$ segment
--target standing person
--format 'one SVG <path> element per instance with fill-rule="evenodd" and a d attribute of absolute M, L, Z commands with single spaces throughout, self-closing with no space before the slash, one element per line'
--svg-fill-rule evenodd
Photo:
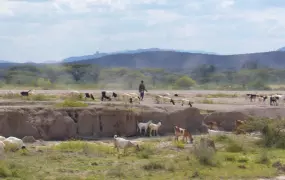
<path fill-rule="evenodd" d="M 139 86 L 139 90 L 141 102 L 143 100 L 144 96 L 144 91 L 148 92 L 147 91 L 145 87 L 144 82 L 143 80 L 142 80 Z"/>

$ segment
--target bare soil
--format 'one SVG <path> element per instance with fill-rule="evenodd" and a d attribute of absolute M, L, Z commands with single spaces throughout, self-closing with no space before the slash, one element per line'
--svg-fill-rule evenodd
<path fill-rule="evenodd" d="M 145 95 L 145 99 L 141 103 L 141 105 L 157 108 L 160 107 L 166 107 L 170 106 L 176 109 L 182 109 L 187 107 L 187 105 L 181 106 L 181 103 L 179 101 L 174 107 L 171 103 L 165 104 L 156 104 L 154 100 L 154 95 L 164 93 L 169 93 L 173 94 L 176 93 L 180 96 L 173 98 L 177 100 L 184 98 L 190 99 L 194 103 L 193 106 L 198 108 L 202 110 L 219 111 L 229 111 L 246 109 L 253 108 L 275 108 L 270 106 L 268 100 L 264 103 L 258 102 L 258 100 L 255 102 L 251 102 L 247 99 L 244 98 L 247 93 L 270 94 L 278 93 L 281 94 L 285 94 L 285 91 L 229 91 L 199 90 L 187 90 L 189 91 L 181 90 L 177 91 L 163 90 L 154 90 L 149 92 Z M 48 106 L 53 105 L 57 101 L 30 101 L 18 99 L 0 99 L 0 107 L 24 107 L 27 105 L 36 107 L 43 106 Z M 101 90 L 81 90 L 78 92 L 84 93 L 86 92 L 93 93 L 97 101 L 88 100 L 87 103 L 91 105 L 97 106 L 101 103 L 99 99 L 101 94 Z M 65 94 L 69 92 L 68 90 L 35 90 L 36 94 L 53 95 L 58 95 Z M 120 93 L 127 92 L 137 92 L 133 90 L 116 90 L 116 92 Z M 112 100 L 111 102 L 102 102 L 104 103 L 121 104 L 122 102 Z M 8 90 L 0 90 L 0 95 L 8 92 Z M 282 101 L 279 106 L 280 108 L 284 108 L 284 104 Z M 227 95 L 234 95 L 238 97 L 224 97 Z M 12 90 L 16 93 L 20 93 L 20 90 Z M 210 96 L 214 94 L 214 98 Z"/>

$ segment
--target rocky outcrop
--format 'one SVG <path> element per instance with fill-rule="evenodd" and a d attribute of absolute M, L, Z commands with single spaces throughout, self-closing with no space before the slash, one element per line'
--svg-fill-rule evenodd
<path fill-rule="evenodd" d="M 161 135 L 169 133 L 173 133 L 173 126 L 177 125 L 181 127 L 186 128 L 192 133 L 198 132 L 202 129 L 206 130 L 203 125 L 203 117 L 197 108 L 179 108 L 174 109 L 173 107 L 163 108 L 133 107 L 132 109 L 128 108 L 112 106 L 105 106 L 107 107 L 89 108 L 68 108 L 64 109 L 32 108 L 27 108 L 2 110 L 0 113 L 0 135 L 6 136 L 14 136 L 22 139 L 25 136 L 32 136 L 37 139 L 52 140 L 64 140 L 77 137 L 111 137 L 115 134 L 122 136 L 133 136 L 137 135 L 137 123 L 152 120 L 156 123 L 160 122 L 163 124 L 159 130 L 159 134 Z"/>

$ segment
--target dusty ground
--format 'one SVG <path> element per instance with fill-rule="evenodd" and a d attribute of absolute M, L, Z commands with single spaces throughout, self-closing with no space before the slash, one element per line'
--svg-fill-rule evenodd
<path fill-rule="evenodd" d="M 144 101 L 140 103 L 143 105 L 155 107 L 174 106 L 171 104 L 155 104 L 153 97 L 155 94 L 168 93 L 176 93 L 180 96 L 173 98 L 178 100 L 184 98 L 189 99 L 194 102 L 194 106 L 202 110 L 219 111 L 229 111 L 238 109 L 259 108 L 270 108 L 268 101 L 261 103 L 256 100 L 256 102 L 251 102 L 245 99 L 245 93 L 272 94 L 277 93 L 281 94 L 285 94 L 285 91 L 222 91 L 217 91 L 209 90 L 199 91 L 195 90 L 181 91 L 158 90 L 154 90 L 148 92 L 145 96 Z M 34 106 L 46 106 L 54 104 L 57 100 L 49 101 L 27 101 L 19 99 L 9 99 L 2 98 L 0 101 L 0 106 L 4 107 L 15 106 L 20 107 L 25 105 Z M 35 91 L 37 94 L 52 95 L 60 95 L 66 93 L 70 91 L 64 90 L 37 90 Z M 94 105 L 101 104 L 99 99 L 101 92 L 100 90 L 80 90 L 79 92 L 83 93 L 87 92 L 95 94 L 96 101 L 88 101 L 89 105 Z M 126 92 L 137 92 L 132 90 L 118 90 L 117 93 Z M 180 102 L 175 105 L 178 109 L 188 107 L 186 106 L 182 107 Z M 6 94 L 7 90 L 0 90 L 0 95 Z M 12 90 L 16 93 L 20 93 L 20 90 Z M 112 101 L 111 103 L 121 103 L 121 102 Z M 282 107 L 285 105 L 281 102 L 280 107 Z M 105 103 L 109 103 L 111 102 L 103 102 Z"/>

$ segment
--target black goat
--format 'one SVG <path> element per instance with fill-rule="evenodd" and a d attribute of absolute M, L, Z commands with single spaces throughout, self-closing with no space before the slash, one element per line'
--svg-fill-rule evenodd
<path fill-rule="evenodd" d="M 95 100 L 94 96 L 90 93 L 85 93 L 85 98 L 92 98 L 90 99 Z"/>
<path fill-rule="evenodd" d="M 33 90 L 28 90 L 30 91 L 22 91 L 20 94 L 23 96 L 29 96 L 29 92 Z"/>

